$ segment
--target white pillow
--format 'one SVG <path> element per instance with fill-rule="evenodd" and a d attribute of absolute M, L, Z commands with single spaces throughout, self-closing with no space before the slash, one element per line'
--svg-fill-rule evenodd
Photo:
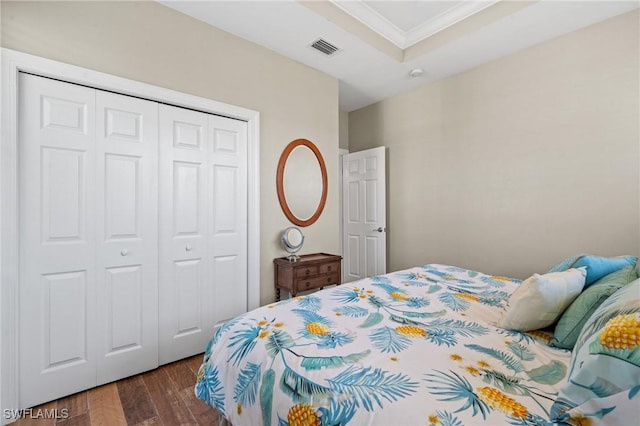
<path fill-rule="evenodd" d="M 586 269 L 582 267 L 577 269 L 569 269 L 565 271 L 549 273 L 543 275 L 535 274 L 524 281 L 511 295 L 505 312 L 497 323 L 498 327 L 511 330 L 525 331 L 534 330 L 546 327 L 552 324 L 560 317 L 563 312 L 580 293 L 584 286 L 586 275 Z"/>

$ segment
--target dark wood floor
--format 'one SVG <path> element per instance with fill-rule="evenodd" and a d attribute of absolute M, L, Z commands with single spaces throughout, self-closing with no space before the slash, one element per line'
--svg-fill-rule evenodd
<path fill-rule="evenodd" d="M 33 408 L 30 413 L 13 424 L 17 426 L 72 426 L 163 425 L 167 426 L 182 425 L 219 425 L 218 413 L 206 404 L 195 397 L 194 393 L 197 371 L 202 360 L 202 354 L 187 359 L 163 366 L 155 370 L 73 395 Z M 39 413 L 56 413 L 62 418 L 63 409 L 67 409 L 68 419 L 36 418 Z"/>

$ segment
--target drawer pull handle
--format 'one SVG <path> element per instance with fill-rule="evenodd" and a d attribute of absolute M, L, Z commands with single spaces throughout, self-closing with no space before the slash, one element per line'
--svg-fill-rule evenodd
<path fill-rule="evenodd" d="M 310 273 L 310 270 L 308 269 L 306 270 L 305 271 L 305 275 L 307 275 L 307 277 Z"/>
<path fill-rule="evenodd" d="M 307 288 L 309 288 L 311 284 L 310 282 L 306 282 L 305 284 Z"/>
<path fill-rule="evenodd" d="M 120 254 L 122 255 L 120 256 L 127 256 L 129 253 L 128 249 L 125 249 L 121 250 Z"/>
<path fill-rule="evenodd" d="M 331 265 L 330 267 L 329 265 L 327 269 L 329 270 L 327 271 L 329 271 L 333 270 L 332 269 Z"/>
<path fill-rule="evenodd" d="M 331 277 L 328 277 L 327 280 L 328 283 L 330 283 L 332 279 Z"/>
<path fill-rule="evenodd" d="M 190 251 L 192 250 L 192 246 L 190 245 L 186 245 L 185 247 L 185 251 Z"/>

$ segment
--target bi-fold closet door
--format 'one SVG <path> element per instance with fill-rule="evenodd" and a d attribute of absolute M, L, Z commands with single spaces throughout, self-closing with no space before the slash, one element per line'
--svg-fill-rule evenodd
<path fill-rule="evenodd" d="M 19 84 L 19 157 L 20 261 L 19 322 L 20 406 L 24 408 L 144 371 L 183 357 L 202 352 L 216 322 L 246 311 L 246 123 L 31 75 L 21 74 Z"/>
<path fill-rule="evenodd" d="M 160 105 L 160 239 L 160 365 L 202 352 L 213 332 L 213 325 L 245 312 L 247 308 L 247 129 L 245 122 L 166 105 Z"/>

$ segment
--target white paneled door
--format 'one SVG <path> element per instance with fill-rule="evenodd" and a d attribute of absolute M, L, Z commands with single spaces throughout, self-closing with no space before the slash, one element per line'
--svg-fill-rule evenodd
<path fill-rule="evenodd" d="M 96 91 L 96 128 L 95 147 L 96 211 L 96 277 L 98 354 L 97 381 L 99 385 L 154 368 L 158 365 L 158 145 L 158 103 L 103 91 Z"/>
<path fill-rule="evenodd" d="M 165 105 L 160 105 L 160 112 L 160 293 L 160 364 L 168 363 L 202 351 L 213 334 L 214 324 L 247 311 L 246 265 L 247 261 L 247 163 L 246 122 Z"/>
<path fill-rule="evenodd" d="M 96 221 L 94 205 L 97 189 L 95 175 L 95 90 L 21 74 L 19 112 L 20 160 L 20 282 L 19 349 L 21 405 L 27 407 L 52 399 L 61 394 L 69 394 L 95 385 L 97 360 L 96 287 Z"/>
<path fill-rule="evenodd" d="M 372 149 L 343 155 L 343 237 L 344 281 L 347 282 L 386 273 L 386 210 L 385 147 L 380 147 Z"/>
<path fill-rule="evenodd" d="M 216 324 L 247 310 L 247 122 L 235 120 L 27 74 L 19 74 L 19 211 L 20 215 L 19 354 L 20 408 L 28 407 L 157 367 L 162 364 L 203 352 Z"/>
<path fill-rule="evenodd" d="M 20 361 L 21 405 L 29 406 L 157 367 L 158 312 L 157 299 L 158 248 L 157 237 L 157 104 L 152 102 L 25 74 L 20 75 L 20 277 Z"/>

